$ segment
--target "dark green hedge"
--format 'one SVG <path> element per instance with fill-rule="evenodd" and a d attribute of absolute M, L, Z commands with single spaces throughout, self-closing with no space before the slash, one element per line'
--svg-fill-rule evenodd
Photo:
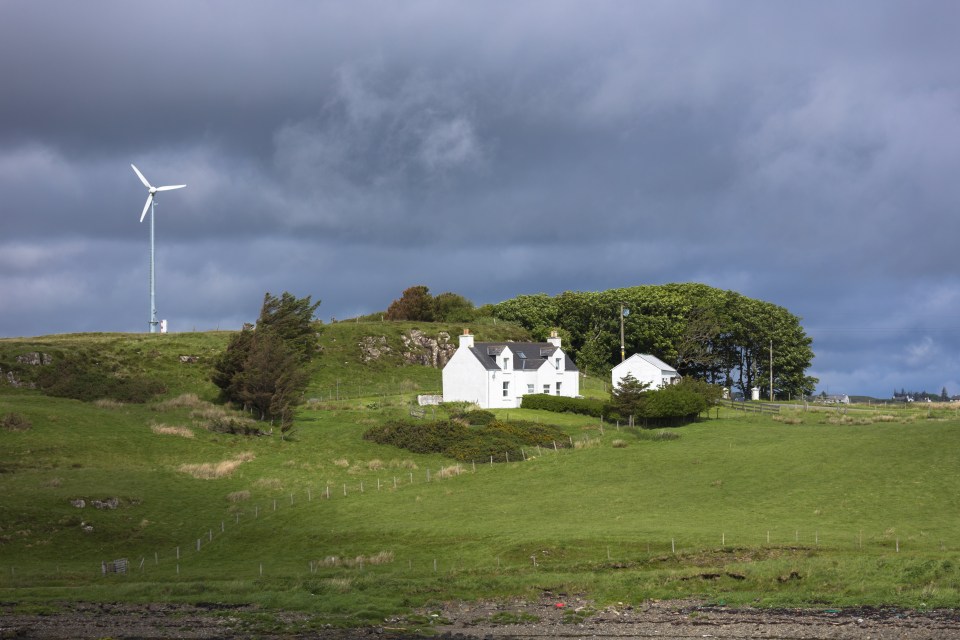
<path fill-rule="evenodd" d="M 523 396 L 521 404 L 521 408 L 580 414 L 587 415 L 599 418 L 609 413 L 607 401 L 595 399 L 574 398 L 544 394 L 532 394 Z"/>
<path fill-rule="evenodd" d="M 533 447 L 539 446 L 561 448 L 569 444 L 569 437 L 558 427 L 521 421 L 507 422 L 494 421 L 483 426 L 469 427 L 460 422 L 447 420 L 432 422 L 394 420 L 366 431 L 362 437 L 367 440 L 408 450 L 417 453 L 439 453 L 463 462 L 474 461 L 493 461 L 518 460 Z"/>

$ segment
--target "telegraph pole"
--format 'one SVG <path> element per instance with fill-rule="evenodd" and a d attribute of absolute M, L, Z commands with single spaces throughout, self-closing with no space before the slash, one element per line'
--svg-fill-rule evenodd
<path fill-rule="evenodd" d="M 769 380 L 769 390 L 770 402 L 773 402 L 774 398 L 773 379 L 773 342 L 771 338 L 770 343 L 770 351 Z"/>
<path fill-rule="evenodd" d="M 629 313 L 629 310 L 624 307 L 623 302 L 620 305 L 620 332 L 621 360 L 622 363 L 625 359 L 625 342 L 624 321 L 625 315 Z"/>

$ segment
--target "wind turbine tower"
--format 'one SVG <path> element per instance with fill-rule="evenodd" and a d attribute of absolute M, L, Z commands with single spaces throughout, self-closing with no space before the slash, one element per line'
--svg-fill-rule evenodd
<path fill-rule="evenodd" d="M 143 222 L 148 210 L 150 210 L 150 257 L 149 276 L 150 298 L 150 309 L 149 332 L 155 333 L 159 324 L 155 301 L 155 279 L 154 274 L 155 268 L 154 233 L 155 194 L 158 192 L 179 189 L 187 185 L 176 185 L 153 187 L 134 164 L 130 165 L 142 183 L 148 188 L 148 196 L 141 215 L 140 222 Z"/>

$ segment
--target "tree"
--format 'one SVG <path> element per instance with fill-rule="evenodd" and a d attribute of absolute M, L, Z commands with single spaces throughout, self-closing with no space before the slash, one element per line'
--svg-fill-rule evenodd
<path fill-rule="evenodd" d="M 388 308 L 385 316 L 386 320 L 408 320 L 429 322 L 434 320 L 434 310 L 433 299 L 427 286 L 417 285 L 404 290 L 401 298 L 393 301 Z"/>
<path fill-rule="evenodd" d="M 433 298 L 433 308 L 434 320 L 440 322 L 468 322 L 473 320 L 475 316 L 475 312 L 473 303 L 463 296 L 450 292 L 444 292 Z"/>
<path fill-rule="evenodd" d="M 279 420 L 282 434 L 290 430 L 293 423 L 293 407 L 298 403 L 308 381 L 307 364 L 317 351 L 318 331 L 313 315 L 321 302 L 311 303 L 310 296 L 298 298 L 286 292 L 279 298 L 266 294 L 256 326 L 246 324 L 241 332 L 233 336 L 225 351 L 215 362 L 211 379 L 221 391 L 221 400 L 241 406 L 263 420 Z"/>
<path fill-rule="evenodd" d="M 649 383 L 639 381 L 628 372 L 611 392 L 611 407 L 623 417 L 628 418 L 630 426 L 634 426 L 634 416 L 641 416 L 644 408 Z"/>
<path fill-rule="evenodd" d="M 275 334 L 297 355 L 298 359 L 304 362 L 309 361 L 317 351 L 319 332 L 313 317 L 321 302 L 311 303 L 311 296 L 299 299 L 285 291 L 279 299 L 266 292 L 257 323 L 257 329 Z"/>
<path fill-rule="evenodd" d="M 940 396 L 940 400 L 943 402 L 947 402 L 949 401 L 949 397 L 947 391 L 945 387 L 943 387 Z"/>

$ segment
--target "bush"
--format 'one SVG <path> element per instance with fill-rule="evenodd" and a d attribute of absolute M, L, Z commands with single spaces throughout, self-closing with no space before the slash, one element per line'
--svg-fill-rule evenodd
<path fill-rule="evenodd" d="M 158 381 L 144 376 L 123 374 L 106 365 L 101 365 L 92 355 L 80 353 L 68 355 L 57 359 L 54 364 L 44 368 L 38 379 L 41 390 L 47 395 L 87 401 L 106 399 L 128 403 L 144 403 L 167 391 L 165 385 Z"/>
<path fill-rule="evenodd" d="M 466 412 L 460 416 L 460 419 L 464 420 L 469 424 L 475 426 L 481 426 L 488 425 L 496 421 L 496 417 L 492 412 L 478 409 Z"/>
<path fill-rule="evenodd" d="M 580 414 L 600 418 L 608 413 L 608 403 L 602 400 L 564 397 L 545 394 L 533 394 L 523 396 L 520 408 L 529 409 L 537 409 L 555 412 Z"/>
<path fill-rule="evenodd" d="M 521 459 L 524 449 L 538 445 L 564 447 L 568 441 L 567 437 L 558 427 L 526 422 L 514 422 L 508 423 L 496 421 L 479 427 L 469 427 L 456 421 L 414 422 L 395 420 L 370 429 L 363 435 L 364 439 L 405 449 L 417 453 L 439 453 L 460 461 L 485 460 L 504 461 L 509 458 L 515 460 Z"/>
<path fill-rule="evenodd" d="M 13 412 L 11 412 L 0 418 L 0 425 L 4 429 L 10 431 L 22 431 L 29 430 L 32 426 L 30 420 L 21 414 Z"/>

